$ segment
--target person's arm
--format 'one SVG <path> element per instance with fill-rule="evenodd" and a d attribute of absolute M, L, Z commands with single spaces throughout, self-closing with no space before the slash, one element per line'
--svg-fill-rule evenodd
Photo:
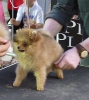
<path fill-rule="evenodd" d="M 43 28 L 44 24 L 42 23 L 36 23 L 38 24 L 34 24 L 30 25 L 31 28 L 36 29 Z"/>
<path fill-rule="evenodd" d="M 68 0 L 56 0 L 58 1 L 56 5 L 54 5 L 52 10 L 50 12 L 46 17 L 46 22 L 45 20 L 44 28 L 42 29 L 47 30 L 54 36 L 61 31 L 61 28 L 62 30 L 64 26 L 65 28 L 68 24 L 68 23 L 73 15 L 74 15 L 76 11 L 75 10 L 75 0 L 70 0 L 72 1 Z"/>
<path fill-rule="evenodd" d="M 24 5 L 23 3 L 21 6 L 20 4 L 17 14 L 16 19 L 13 19 L 13 25 L 18 26 L 19 26 L 23 17 Z"/>
<path fill-rule="evenodd" d="M 76 47 L 73 48 L 69 50 L 68 50 L 62 54 L 62 55 L 55 63 L 56 66 L 62 69 L 75 69 L 78 65 L 80 61 L 80 58 L 78 53 Z M 50 18 L 46 20 L 45 24 L 43 29 L 46 30 L 48 30 L 52 36 L 54 36 L 61 30 L 63 26 L 53 19 L 50 19 Z M 85 45 L 86 43 L 86 41 L 82 42 L 81 45 L 83 45 L 85 48 L 85 46 L 88 47 Z M 88 41 L 89 41 L 88 39 L 87 42 L 88 43 L 89 43 Z M 87 44 L 88 46 L 89 44 Z M 87 47 L 86 49 L 88 49 Z"/>
<path fill-rule="evenodd" d="M 17 14 L 16 19 L 12 18 L 10 20 L 10 24 L 13 24 L 15 26 L 19 26 L 21 22 L 23 15 L 24 4 L 22 4 L 21 6 L 20 4 Z"/>
<path fill-rule="evenodd" d="M 44 26 L 44 28 L 42 29 L 49 31 L 52 36 L 54 36 L 61 31 L 61 30 L 65 25 L 66 27 L 68 23 L 71 18 L 75 13 L 75 12 L 74 8 L 76 4 L 75 5 L 75 0 L 58 0 L 58 3 L 55 5 L 50 13 L 50 14 L 47 15 L 46 20 Z M 80 61 L 81 58 L 80 57 L 76 48 L 76 47 L 71 48 L 73 49 L 68 50 L 61 55 L 61 56 L 54 64 L 58 67 L 62 69 L 75 69 L 78 65 Z M 87 40 L 85 40 L 85 41 L 80 44 L 87 47 L 86 44 L 85 46 L 86 42 L 87 41 L 88 44 L 89 42 L 89 40 Z M 87 49 L 89 48 L 85 48 Z"/>
<path fill-rule="evenodd" d="M 22 21 L 16 21 L 16 19 L 11 18 L 10 20 L 10 24 L 13 24 L 15 26 L 19 26 L 21 22 Z"/>
<path fill-rule="evenodd" d="M 89 53 L 89 36 L 87 39 L 80 43 Z"/>
<path fill-rule="evenodd" d="M 43 29 L 44 30 L 46 30 L 50 32 L 52 36 L 54 36 L 59 32 L 60 32 L 63 26 L 53 19 L 49 18 L 45 21 L 45 23 Z"/>
<path fill-rule="evenodd" d="M 33 25 L 32 23 L 30 27 L 36 29 L 43 28 L 44 24 L 44 17 L 42 9 L 40 9 L 37 14 L 35 19 L 35 23 Z"/>
<path fill-rule="evenodd" d="M 73 69 L 77 68 L 77 67 L 79 63 L 81 58 L 80 57 L 76 47 L 72 47 L 74 48 L 68 50 L 62 54 L 62 55 L 55 63 L 56 66 L 62 69 Z M 87 39 L 80 43 L 89 53 L 89 36 Z"/>
<path fill-rule="evenodd" d="M 43 28 L 44 24 L 42 23 L 37 23 L 36 25 L 36 29 L 41 28 Z"/>

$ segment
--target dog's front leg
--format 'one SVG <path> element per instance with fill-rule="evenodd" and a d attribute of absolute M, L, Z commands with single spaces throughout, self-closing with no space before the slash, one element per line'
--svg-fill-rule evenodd
<path fill-rule="evenodd" d="M 37 91 L 38 90 L 40 91 L 44 90 L 44 87 L 46 79 L 46 69 L 41 67 L 41 69 L 36 70 L 34 73 L 34 74 L 36 78 Z"/>
<path fill-rule="evenodd" d="M 16 71 L 16 76 L 15 80 L 13 84 L 13 86 L 17 87 L 20 86 L 20 85 L 23 80 L 27 75 L 28 71 L 24 70 L 20 65 L 18 65 Z"/>

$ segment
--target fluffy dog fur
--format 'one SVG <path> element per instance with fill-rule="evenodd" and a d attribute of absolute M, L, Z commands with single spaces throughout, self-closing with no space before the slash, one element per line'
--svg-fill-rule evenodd
<path fill-rule="evenodd" d="M 19 29 L 15 35 L 14 40 L 14 49 L 17 56 L 16 56 L 19 63 L 16 70 L 16 75 L 15 82 L 14 80 L 13 86 L 17 87 L 21 85 L 21 83 L 25 77 L 26 77 L 28 72 L 31 71 L 33 72 L 36 78 L 36 82 L 37 90 L 44 90 L 45 80 L 46 82 L 46 77 L 49 72 L 53 70 L 57 73 L 58 77 L 59 78 L 63 79 L 63 74 L 62 70 L 56 67 L 55 67 L 54 63 L 59 57 L 63 52 L 63 50 L 61 46 L 54 40 L 55 39 L 51 37 L 50 33 L 45 31 L 39 30 L 34 30 L 26 28 L 27 29 Z"/>

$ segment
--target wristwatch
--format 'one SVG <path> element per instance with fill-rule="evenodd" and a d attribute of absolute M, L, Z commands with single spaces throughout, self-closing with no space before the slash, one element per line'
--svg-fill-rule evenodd
<path fill-rule="evenodd" d="M 84 59 L 85 58 L 88 56 L 88 52 L 81 44 L 77 44 L 76 47 L 79 54 L 80 58 Z"/>

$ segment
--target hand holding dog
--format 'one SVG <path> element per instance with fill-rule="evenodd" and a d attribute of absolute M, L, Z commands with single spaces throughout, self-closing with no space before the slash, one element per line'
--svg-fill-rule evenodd
<path fill-rule="evenodd" d="M 80 57 L 79 56 L 76 48 L 75 47 L 73 48 L 69 50 L 68 50 L 62 54 L 62 55 L 55 63 L 56 66 L 64 70 L 65 69 L 69 70 L 67 69 L 73 69 L 77 68 L 78 65 L 80 61 Z"/>
<path fill-rule="evenodd" d="M 0 56 L 4 56 L 6 53 L 10 45 L 10 42 L 6 40 L 1 37 L 0 38 Z"/>

